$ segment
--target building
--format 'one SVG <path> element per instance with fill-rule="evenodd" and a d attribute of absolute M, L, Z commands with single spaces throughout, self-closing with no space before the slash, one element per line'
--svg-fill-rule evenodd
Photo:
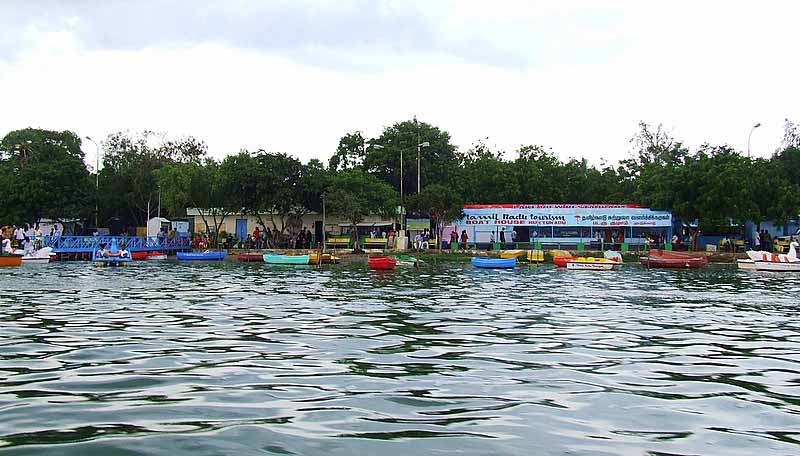
<path fill-rule="evenodd" d="M 602 242 L 632 245 L 645 245 L 647 237 L 657 237 L 664 240 L 672 239 L 672 213 L 665 211 L 656 211 L 634 205 L 596 204 L 501 204 L 497 205 L 468 205 L 464 207 L 465 217 L 444 233 L 444 239 L 448 238 L 451 230 L 455 229 L 459 233 L 466 230 L 470 243 L 489 243 L 493 232 L 495 241 L 499 242 L 502 231 L 507 242 L 511 242 L 513 237 L 518 242 L 539 243 L 550 246 L 589 244 Z"/>
<path fill-rule="evenodd" d="M 327 215 L 323 222 L 323 213 L 309 212 L 300 217 L 291 216 L 282 222 L 279 216 L 266 213 L 259 215 L 267 228 L 281 230 L 290 235 L 298 232 L 304 228 L 312 233 L 315 242 L 322 237 L 324 223 L 324 230 L 328 237 L 350 235 L 352 227 L 349 222 L 340 218 Z M 244 239 L 258 227 L 263 229 L 255 215 L 238 213 L 226 216 L 219 230 L 236 235 L 239 239 Z M 384 231 L 388 232 L 394 224 L 393 219 L 377 216 L 367 216 L 363 222 L 358 225 L 359 235 L 367 235 L 374 230 L 380 235 Z M 188 233 L 206 233 L 206 227 L 198 209 L 194 208 L 187 208 Z M 215 229 L 211 218 L 206 216 L 211 232 Z"/>

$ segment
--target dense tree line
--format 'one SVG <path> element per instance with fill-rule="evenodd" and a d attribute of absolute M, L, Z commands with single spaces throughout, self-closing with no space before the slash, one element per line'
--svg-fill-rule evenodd
<path fill-rule="evenodd" d="M 542 146 L 526 145 L 508 154 L 478 142 L 464 152 L 457 149 L 446 131 L 415 119 L 388 126 L 378 138 L 367 139 L 358 131 L 344 135 L 327 164 L 315 159 L 305 163 L 287 153 L 243 150 L 219 160 L 208 156 L 206 143 L 191 137 L 175 139 L 153 132 L 111 134 L 102 142 L 103 166 L 99 175 L 89 171 L 84 163 L 80 137 L 74 133 L 29 129 L 11 132 L 0 141 L 0 222 L 19 223 L 45 218 L 80 218 L 93 225 L 94 208 L 99 206 L 98 223 L 118 231 L 141 225 L 161 207 L 163 216 L 185 217 L 187 207 L 197 208 L 207 230 L 217 231 L 227 217 L 242 212 L 255 216 L 262 226 L 285 234 L 304 213 L 321 211 L 324 199 L 328 212 L 358 224 L 368 213 L 396 216 L 401 206 L 411 215 L 431 217 L 440 226 L 459 217 L 464 203 L 631 203 L 669 211 L 682 220 L 699 219 L 704 226 L 726 226 L 732 222 L 775 220 L 778 224 L 797 217 L 800 207 L 800 134 L 796 125 L 787 120 L 782 146 L 769 158 L 749 158 L 725 145 L 705 144 L 693 151 L 659 127 L 641 123 L 632 140 L 633 153 L 619 164 L 594 166 L 581 158 L 562 160 Z"/>

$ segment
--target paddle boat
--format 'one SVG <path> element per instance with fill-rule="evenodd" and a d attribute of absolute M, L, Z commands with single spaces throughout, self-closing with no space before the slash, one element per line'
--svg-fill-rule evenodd
<path fill-rule="evenodd" d="M 525 257 L 527 252 L 524 250 L 515 249 L 513 250 L 501 250 L 499 255 L 501 259 L 507 259 L 514 258 Z"/>
<path fill-rule="evenodd" d="M 322 264 L 334 264 L 339 262 L 340 258 L 330 254 L 324 253 L 322 255 Z M 309 253 L 309 264 L 319 264 L 318 257 L 318 253 Z"/>
<path fill-rule="evenodd" d="M 161 252 L 157 251 L 139 251 L 135 252 L 131 252 L 131 256 L 134 261 L 153 260 L 163 260 L 167 259 L 167 255 Z"/>
<path fill-rule="evenodd" d="M 131 253 L 124 249 L 119 249 L 116 239 L 112 239 L 109 249 L 105 249 L 105 244 L 100 244 L 98 249 L 93 250 L 92 262 L 97 266 L 123 266 L 132 261 Z"/>
<path fill-rule="evenodd" d="M 278 254 L 268 253 L 263 255 L 263 262 L 267 264 L 301 265 L 309 265 L 309 255 L 284 255 Z"/>
<path fill-rule="evenodd" d="M 394 258 L 383 256 L 378 256 L 374 257 L 368 257 L 368 265 L 370 269 L 381 270 L 390 270 L 395 268 L 397 264 L 397 260 Z"/>
<path fill-rule="evenodd" d="M 703 267 L 708 264 L 708 258 L 706 254 L 701 252 L 676 252 L 653 249 L 650 249 L 647 256 L 642 256 L 639 260 L 642 265 L 651 268 L 688 268 L 690 269 Z"/>
<path fill-rule="evenodd" d="M 516 265 L 517 261 L 516 257 L 514 258 L 495 258 L 473 257 L 471 260 L 471 264 L 475 267 L 487 269 L 513 269 Z"/>
<path fill-rule="evenodd" d="M 35 251 L 34 251 L 27 254 L 22 257 L 22 264 L 42 264 L 49 263 L 55 261 L 56 254 L 52 252 L 52 247 L 44 247 Z"/>
<path fill-rule="evenodd" d="M 621 266 L 621 262 L 605 258 L 583 257 L 579 257 L 575 258 L 566 259 L 566 268 L 569 270 L 584 270 L 603 271 L 619 269 Z"/>
<path fill-rule="evenodd" d="M 544 254 L 543 250 L 533 249 L 535 250 L 528 250 L 525 256 L 526 260 L 531 263 L 544 263 Z"/>
<path fill-rule="evenodd" d="M 794 272 L 800 272 L 800 259 L 797 254 L 797 250 L 800 245 L 797 241 L 792 241 L 789 246 L 789 252 L 786 254 L 775 254 L 764 251 L 750 251 L 746 252 L 749 258 L 753 261 L 755 269 L 759 271 L 771 271 Z"/>
<path fill-rule="evenodd" d="M 264 254 L 248 253 L 238 254 L 236 259 L 240 262 L 264 262 Z"/>
<path fill-rule="evenodd" d="M 424 262 L 415 257 L 407 255 L 394 255 L 390 257 L 396 260 L 397 266 L 415 266 Z"/>
<path fill-rule="evenodd" d="M 756 270 L 755 262 L 753 260 L 749 259 L 737 259 L 737 265 L 738 269 L 747 270 Z"/>
<path fill-rule="evenodd" d="M 552 256 L 554 265 L 557 267 L 566 267 L 567 261 L 574 258 L 570 252 L 563 250 L 554 249 L 550 251 L 550 255 Z"/>
<path fill-rule="evenodd" d="M 207 251 L 205 252 L 177 252 L 177 259 L 181 261 L 221 261 L 225 259 L 227 254 L 224 252 Z"/>
<path fill-rule="evenodd" d="M 157 251 L 150 251 L 146 258 L 148 260 L 165 260 L 167 259 L 167 255 L 168 254 Z"/>

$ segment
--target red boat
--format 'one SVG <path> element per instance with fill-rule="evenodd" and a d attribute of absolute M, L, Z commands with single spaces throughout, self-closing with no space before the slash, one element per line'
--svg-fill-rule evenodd
<path fill-rule="evenodd" d="M 558 267 L 565 268 L 568 261 L 573 259 L 573 257 L 553 257 L 553 262 L 557 268 Z"/>
<path fill-rule="evenodd" d="M 148 255 L 149 255 L 149 252 L 145 251 L 134 251 L 136 252 L 131 252 L 131 258 L 135 261 L 139 261 L 146 260 Z"/>
<path fill-rule="evenodd" d="M 393 258 L 380 256 L 382 257 L 368 257 L 368 264 L 371 269 L 382 270 L 386 270 L 395 269 L 397 262 L 397 260 Z"/>
<path fill-rule="evenodd" d="M 237 260 L 240 262 L 263 262 L 263 254 L 247 253 L 245 254 L 241 254 L 237 255 Z"/>
<path fill-rule="evenodd" d="M 705 266 L 708 262 L 708 258 L 703 252 L 676 252 L 652 249 L 647 256 L 640 257 L 640 263 L 646 267 L 659 268 L 699 268 Z"/>

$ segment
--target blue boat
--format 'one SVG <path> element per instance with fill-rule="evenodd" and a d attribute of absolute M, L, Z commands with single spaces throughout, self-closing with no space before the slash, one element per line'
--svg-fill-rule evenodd
<path fill-rule="evenodd" d="M 177 259 L 184 261 L 219 261 L 224 260 L 226 256 L 226 252 L 200 252 L 196 253 L 192 252 L 177 252 Z"/>
<path fill-rule="evenodd" d="M 92 260 L 95 265 L 108 266 L 120 266 L 132 261 L 132 256 L 126 249 L 119 249 L 116 239 L 112 239 L 109 249 L 105 249 L 105 245 L 101 244 L 93 251 Z"/>
<path fill-rule="evenodd" d="M 472 265 L 479 268 L 498 269 L 507 269 L 516 267 L 517 259 L 515 258 L 510 258 L 506 259 L 500 258 L 489 258 L 473 257 L 471 260 Z"/>

